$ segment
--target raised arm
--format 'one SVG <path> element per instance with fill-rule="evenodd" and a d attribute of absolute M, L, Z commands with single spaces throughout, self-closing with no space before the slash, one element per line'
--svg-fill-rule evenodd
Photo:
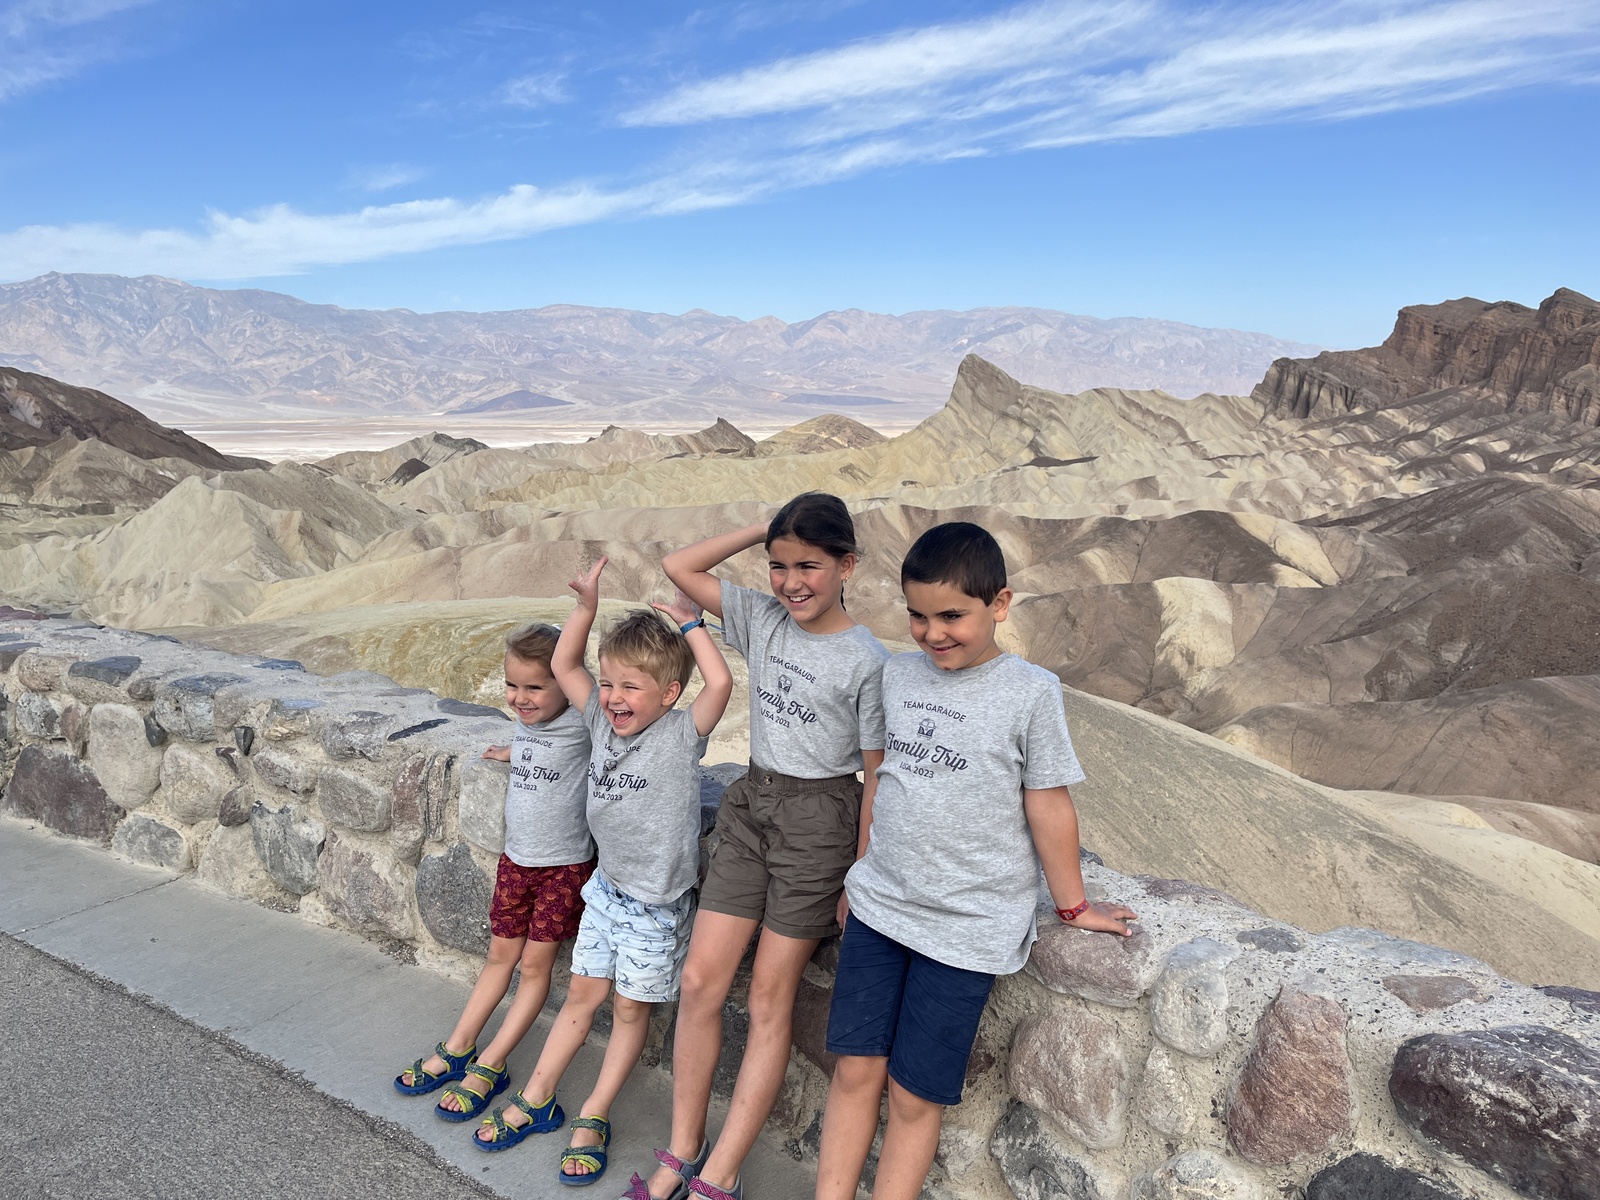
<path fill-rule="evenodd" d="M 710 573 L 713 568 L 745 549 L 764 543 L 768 528 L 765 522 L 732 532 L 715 536 L 668 554 L 661 562 L 665 573 L 680 591 L 700 607 L 722 618 L 720 579 Z"/>
<path fill-rule="evenodd" d="M 651 605 L 680 627 L 693 622 L 699 622 L 685 635 L 704 684 L 691 707 L 697 733 L 707 737 L 715 728 L 725 710 L 733 689 L 733 679 L 724 657 L 708 630 L 700 619 L 700 608 L 681 588 L 671 604 L 655 603 Z"/>
<path fill-rule="evenodd" d="M 1081 868 L 1078 821 L 1068 787 L 1061 786 L 1047 789 L 1025 789 L 1023 794 L 1026 819 L 1057 910 L 1074 910 L 1087 899 Z M 1137 919 L 1137 915 L 1125 905 L 1092 903 L 1069 923 L 1076 927 L 1128 936 L 1131 932 L 1125 922 Z"/>
<path fill-rule="evenodd" d="M 551 659 L 551 671 L 569 702 L 580 710 L 585 708 L 595 686 L 594 678 L 583 665 L 588 638 L 597 614 L 599 595 L 599 579 L 608 559 L 603 555 L 583 578 L 568 583 L 577 594 L 578 600 L 573 612 L 563 627 Z"/>

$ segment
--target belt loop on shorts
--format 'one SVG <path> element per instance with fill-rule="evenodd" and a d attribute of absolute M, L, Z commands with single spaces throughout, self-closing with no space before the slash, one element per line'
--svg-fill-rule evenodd
<path fill-rule="evenodd" d="M 795 777 L 771 770 L 751 761 L 747 774 L 749 781 L 760 790 L 781 795 L 801 794 L 828 790 L 835 787 L 856 783 L 856 776 L 852 774 L 816 779 Z"/>

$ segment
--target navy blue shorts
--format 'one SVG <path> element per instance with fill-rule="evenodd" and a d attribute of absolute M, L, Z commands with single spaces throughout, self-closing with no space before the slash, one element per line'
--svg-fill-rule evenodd
<path fill-rule="evenodd" d="M 971 1050 L 995 977 L 938 962 L 887 937 L 850 914 L 845 927 L 827 1031 L 827 1050 L 840 1055 L 888 1058 L 888 1073 L 902 1088 L 934 1104 L 959 1104 Z"/>

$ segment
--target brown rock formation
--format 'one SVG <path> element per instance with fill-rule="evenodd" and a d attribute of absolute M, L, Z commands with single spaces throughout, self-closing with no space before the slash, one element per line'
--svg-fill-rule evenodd
<path fill-rule="evenodd" d="M 143 459 L 176 458 L 213 470 L 225 470 L 264 464 L 231 458 L 178 430 L 164 428 L 129 406 L 102 392 L 70 386 L 48 377 L 8 368 L 0 368 L 0 451 L 49 445 L 68 433 L 82 441 L 97 440 Z"/>
<path fill-rule="evenodd" d="M 1310 360 L 1278 359 L 1252 394 L 1275 415 L 1321 418 L 1361 409 L 1379 408 L 1428 393 L 1451 389 L 1492 400 L 1511 413 L 1549 413 L 1588 425 L 1600 425 L 1600 303 L 1569 289 L 1559 289 L 1535 310 L 1512 302 L 1489 303 L 1469 298 L 1401 309 L 1393 332 L 1379 348 L 1325 352 Z"/>

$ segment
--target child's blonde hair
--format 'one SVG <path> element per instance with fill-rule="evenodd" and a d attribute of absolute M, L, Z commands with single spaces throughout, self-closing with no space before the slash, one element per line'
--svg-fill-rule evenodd
<path fill-rule="evenodd" d="M 560 633 L 557 627 L 547 623 L 536 622 L 523 625 L 511 631 L 505 639 L 506 653 L 524 662 L 542 665 L 548 670 Z"/>
<path fill-rule="evenodd" d="M 682 687 L 687 685 L 694 667 L 694 657 L 685 637 L 650 609 L 638 609 L 613 623 L 601 639 L 597 654 L 621 665 L 632 666 L 644 671 L 657 681 L 663 689 L 675 681 Z"/>

